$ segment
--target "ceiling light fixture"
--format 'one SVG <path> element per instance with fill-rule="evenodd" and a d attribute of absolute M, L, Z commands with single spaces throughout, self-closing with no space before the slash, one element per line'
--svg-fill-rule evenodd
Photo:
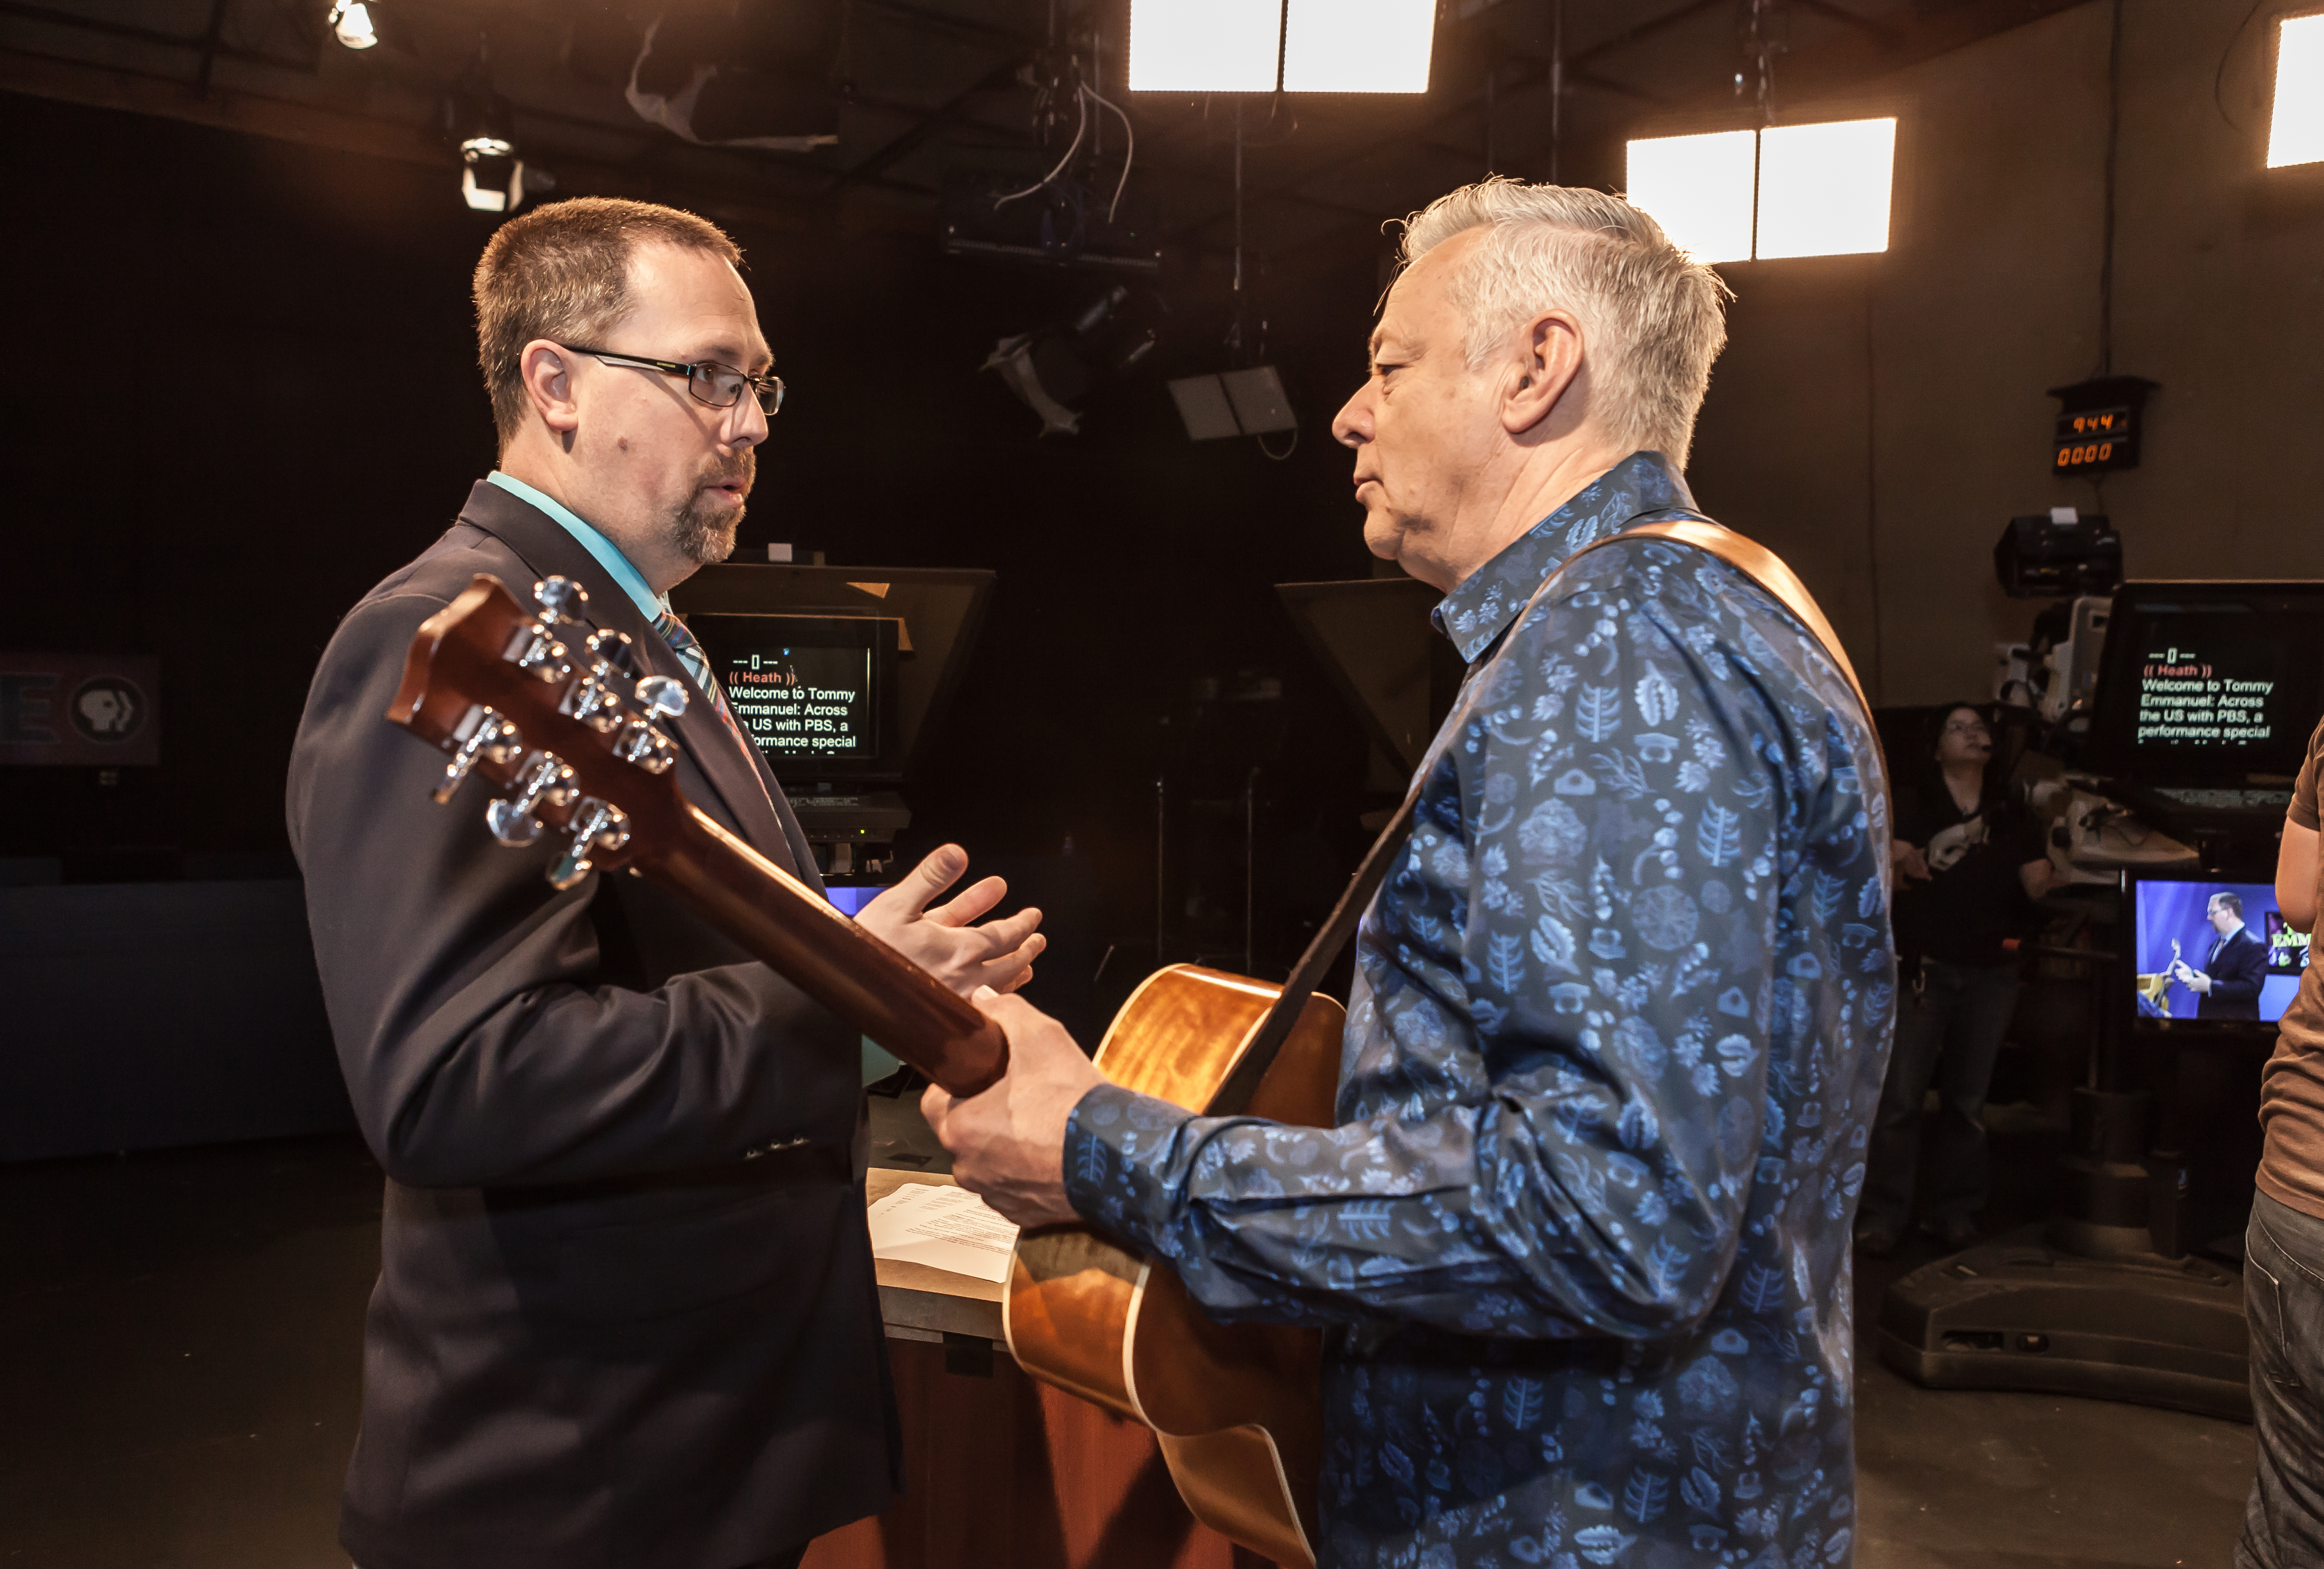
<path fill-rule="evenodd" d="M 555 182 L 545 171 L 534 170 L 530 179 L 514 134 L 514 115 L 509 103 L 494 89 L 487 44 L 480 38 L 475 57 L 465 74 L 451 87 L 442 103 L 442 128 L 446 141 L 457 146 L 462 162 L 461 195 L 470 209 L 498 214 L 513 214 L 529 195 L 554 188 Z"/>
<path fill-rule="evenodd" d="M 380 42 L 366 0 L 336 0 L 327 18 L 326 23 L 338 42 L 348 49 L 358 51 L 369 49 Z"/>
<path fill-rule="evenodd" d="M 513 211 L 524 198 L 524 166 L 512 142 L 501 137 L 484 135 L 468 139 L 460 145 L 463 160 L 462 194 L 468 208 L 497 213 Z"/>
<path fill-rule="evenodd" d="M 2324 14 L 2286 18 L 2279 24 L 2277 62 L 2266 165 L 2273 168 L 2324 161 Z"/>
<path fill-rule="evenodd" d="M 1130 15 L 1130 87 L 1134 91 L 1227 92 L 1273 92 L 1278 83 L 1283 0 L 1133 0 Z"/>
<path fill-rule="evenodd" d="M 1427 91 L 1436 6 L 1434 0 L 1288 0 L 1283 58 L 1283 87 L 1287 92 L 1420 93 Z"/>

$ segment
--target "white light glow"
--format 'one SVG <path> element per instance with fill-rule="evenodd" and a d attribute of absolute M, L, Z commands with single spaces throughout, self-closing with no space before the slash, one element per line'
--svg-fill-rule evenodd
<path fill-rule="evenodd" d="M 361 51 L 375 45 L 378 41 L 374 24 L 364 0 L 341 0 L 327 19 L 337 42 L 346 48 Z"/>
<path fill-rule="evenodd" d="M 1656 219 L 1674 244 L 1703 263 L 1747 260 L 1752 254 L 1756 139 L 1753 132 L 1740 131 L 1628 142 L 1626 191 L 1631 202 Z"/>
<path fill-rule="evenodd" d="M 463 170 L 462 193 L 466 206 L 473 209 L 494 212 L 508 211 L 508 191 L 477 185 L 475 168 L 469 167 Z"/>
<path fill-rule="evenodd" d="M 2287 19 L 2280 23 L 2277 64 L 2267 163 L 2272 168 L 2324 161 L 2324 14 Z"/>
<path fill-rule="evenodd" d="M 1888 246 L 1895 119 L 1883 118 L 1768 128 L 1761 134 L 1756 254 L 1758 259 L 1886 252 Z"/>
<path fill-rule="evenodd" d="M 1288 92 L 1425 93 L 1428 86 L 1435 9 L 1434 0 L 1290 0 L 1284 41 L 1283 87 Z"/>
<path fill-rule="evenodd" d="M 1283 0 L 1133 0 L 1130 19 L 1130 88 L 1134 91 L 1219 92 L 1273 92 L 1277 86 Z"/>

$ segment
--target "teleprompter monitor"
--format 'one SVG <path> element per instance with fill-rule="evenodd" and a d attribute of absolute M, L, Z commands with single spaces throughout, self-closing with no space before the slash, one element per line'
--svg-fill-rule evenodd
<path fill-rule="evenodd" d="M 2309 962 L 2310 937 L 2289 927 L 2279 910 L 2272 884 L 2199 873 L 2139 876 L 2129 883 L 2132 908 L 2134 1010 L 2136 1029 L 2198 1033 L 2271 1033 L 2295 995 Z"/>
<path fill-rule="evenodd" d="M 2294 776 L 2324 706 L 2324 582 L 2286 580 L 2272 582 L 2127 582 L 2116 591 L 2093 706 L 2087 761 L 2097 772 L 2153 785 L 2229 786 Z"/>
<path fill-rule="evenodd" d="M 892 697 L 898 651 L 898 623 L 894 619 L 866 616 L 696 613 L 687 623 L 709 659 L 740 725 L 780 777 L 824 780 L 882 779 L 899 774 Z"/>
<path fill-rule="evenodd" d="M 901 784 L 940 722 L 967 666 L 996 577 L 981 568 L 872 568 L 735 562 L 705 568 L 672 592 L 674 605 L 714 660 L 747 651 L 741 643 L 770 631 L 762 616 L 882 621 L 893 634 L 892 670 L 873 669 L 884 754 L 871 767 L 860 754 L 770 752 L 766 754 L 786 789 L 795 794 L 819 785 Z"/>

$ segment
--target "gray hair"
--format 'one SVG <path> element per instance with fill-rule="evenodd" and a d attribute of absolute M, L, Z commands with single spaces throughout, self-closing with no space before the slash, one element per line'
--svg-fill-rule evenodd
<path fill-rule="evenodd" d="M 1674 246 L 1654 218 L 1619 197 L 1592 190 L 1493 178 L 1452 190 L 1406 218 L 1399 258 L 1406 267 L 1443 242 L 1471 228 L 1489 227 L 1490 235 L 1448 284 L 1449 296 L 1467 323 L 1465 352 L 1470 369 L 1479 369 L 1504 348 L 1509 335 L 1544 309 L 1563 306 L 1580 319 L 1591 365 L 1592 414 L 1603 429 L 1631 449 L 1657 449 L 1683 470 L 1713 362 L 1725 345 L 1724 303 L 1732 294 L 1715 272 Z"/>

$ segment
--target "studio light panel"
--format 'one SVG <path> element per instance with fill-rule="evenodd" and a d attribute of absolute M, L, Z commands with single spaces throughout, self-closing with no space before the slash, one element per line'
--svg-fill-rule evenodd
<path fill-rule="evenodd" d="M 1428 86 L 1435 8 L 1434 0 L 1288 0 L 1283 53 L 1283 88 L 1293 92 L 1425 93 Z"/>
<path fill-rule="evenodd" d="M 1674 244 L 1704 263 L 1882 252 L 1887 249 L 1896 123 L 1892 117 L 1643 140 L 1628 143 L 1628 198 L 1658 221 Z"/>
<path fill-rule="evenodd" d="M 1270 93 L 1276 90 L 1283 23 L 1282 0 L 1133 0 L 1130 15 L 1130 87 L 1136 91 Z"/>
<path fill-rule="evenodd" d="M 1760 134 L 1756 257 L 1762 259 L 1884 252 L 1887 248 L 1895 120 L 1885 118 L 1768 128 Z"/>
<path fill-rule="evenodd" d="M 2280 25 L 2267 165 L 2272 168 L 2324 161 L 2324 14 L 2285 19 Z"/>
<path fill-rule="evenodd" d="M 1629 142 L 1628 145 L 1628 198 L 1657 220 L 1674 244 L 1704 263 L 1748 260 L 1752 254 L 1756 134 L 1751 131 L 1740 131 Z"/>

